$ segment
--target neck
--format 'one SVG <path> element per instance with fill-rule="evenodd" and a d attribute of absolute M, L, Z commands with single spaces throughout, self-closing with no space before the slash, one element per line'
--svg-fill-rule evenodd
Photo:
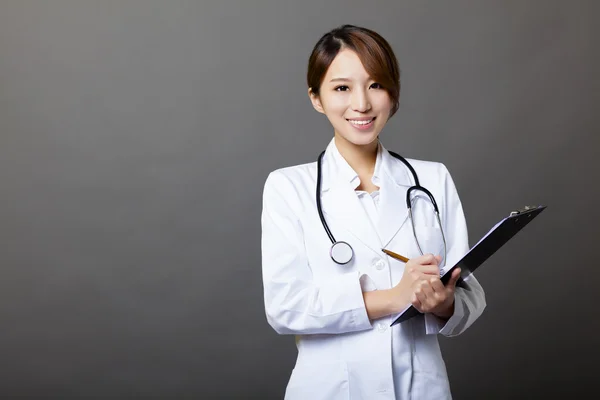
<path fill-rule="evenodd" d="M 356 145 L 348 141 L 336 134 L 334 140 L 339 152 L 342 156 L 359 176 L 372 176 L 374 172 L 377 157 L 378 147 L 378 141 L 376 140 L 366 145 Z"/>

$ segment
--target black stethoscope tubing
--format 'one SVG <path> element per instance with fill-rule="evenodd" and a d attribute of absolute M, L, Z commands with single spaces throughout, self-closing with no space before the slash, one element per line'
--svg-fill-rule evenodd
<path fill-rule="evenodd" d="M 317 167 L 316 200 L 318 213 L 323 226 L 332 244 L 332 246 L 330 254 L 332 259 L 339 264 L 347 264 L 353 257 L 353 249 L 347 242 L 337 241 L 333 235 L 324 217 L 322 209 L 321 198 L 322 160 L 326 152 L 325 150 L 318 156 Z M 420 185 L 417 173 L 409 162 L 402 156 L 392 151 L 388 151 L 391 155 L 402 162 L 410 171 L 416 185 L 410 187 L 407 191 L 406 198 L 406 203 L 411 221 L 414 236 L 420 251 L 422 252 L 416 236 L 414 225 L 414 221 L 412 219 L 412 207 L 410 197 L 412 191 L 422 191 L 428 196 L 432 203 L 441 229 L 441 223 L 439 217 L 439 211 L 437 203 L 430 191 Z M 350 251 L 350 255 L 346 261 L 338 261 L 333 254 L 334 246 L 346 246 Z M 445 238 L 442 228 L 442 236 L 445 244 Z"/>

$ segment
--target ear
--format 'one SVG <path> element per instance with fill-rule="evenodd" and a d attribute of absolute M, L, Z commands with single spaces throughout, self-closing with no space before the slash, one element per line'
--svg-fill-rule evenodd
<path fill-rule="evenodd" d="M 315 110 L 321 113 L 325 113 L 319 96 L 312 91 L 312 87 L 308 89 L 308 94 L 312 104 Z"/>

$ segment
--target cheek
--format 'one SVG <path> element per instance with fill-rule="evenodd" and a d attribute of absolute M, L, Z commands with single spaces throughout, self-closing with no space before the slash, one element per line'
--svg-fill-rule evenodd
<path fill-rule="evenodd" d="M 392 107 L 392 103 L 391 100 L 389 96 L 386 92 L 383 92 L 374 97 L 372 101 L 373 101 L 374 105 L 376 105 L 378 109 L 391 111 Z"/>
<path fill-rule="evenodd" d="M 331 114 L 331 116 L 335 116 L 345 112 L 348 107 L 348 101 L 346 96 L 330 96 L 323 98 L 322 105 L 327 114 Z"/>

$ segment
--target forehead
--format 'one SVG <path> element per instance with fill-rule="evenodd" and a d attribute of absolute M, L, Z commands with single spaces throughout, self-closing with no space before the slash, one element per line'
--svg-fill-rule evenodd
<path fill-rule="evenodd" d="M 361 61 L 356 52 L 349 49 L 342 49 L 336 56 L 329 67 L 325 76 L 325 82 L 329 82 L 331 79 L 340 78 L 346 78 L 356 80 L 367 80 L 370 78 Z"/>

